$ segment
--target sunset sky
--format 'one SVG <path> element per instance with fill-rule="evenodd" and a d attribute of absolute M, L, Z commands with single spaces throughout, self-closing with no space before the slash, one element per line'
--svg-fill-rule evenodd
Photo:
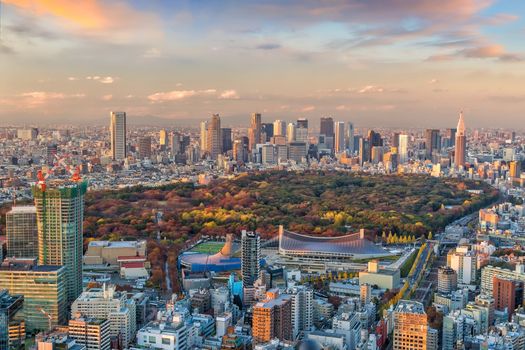
<path fill-rule="evenodd" d="M 220 113 L 224 118 L 246 116 L 246 124 L 251 112 L 260 111 L 265 121 L 306 117 L 314 120 L 328 114 L 339 120 L 353 120 L 357 126 L 442 127 L 455 126 L 459 110 L 465 111 L 466 126 L 523 128 L 525 119 L 525 0 L 352 0 L 190 1 L 34 0 L 2 0 L 0 48 L 0 123 L 34 123 L 104 121 L 112 110 L 124 110 L 131 116 L 147 118 L 152 116 L 177 120 L 204 120 L 212 113 Z"/>

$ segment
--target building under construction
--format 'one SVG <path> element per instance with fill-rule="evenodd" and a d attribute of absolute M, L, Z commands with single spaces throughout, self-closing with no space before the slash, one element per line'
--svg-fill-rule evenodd
<path fill-rule="evenodd" d="M 67 299 L 70 304 L 82 293 L 82 265 L 83 243 L 83 230 L 84 196 L 87 190 L 87 182 L 79 179 L 71 180 L 55 180 L 46 182 L 42 180 L 32 188 L 37 214 L 38 238 L 38 259 L 39 265 L 45 265 L 64 266 L 66 270 L 66 279 Z"/>

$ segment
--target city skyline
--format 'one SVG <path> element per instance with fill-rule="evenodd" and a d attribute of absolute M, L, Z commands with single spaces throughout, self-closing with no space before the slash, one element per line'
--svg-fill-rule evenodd
<path fill-rule="evenodd" d="M 323 116 L 331 116 L 337 121 L 352 121 L 355 125 L 444 128 L 456 125 L 458 111 L 463 110 L 471 127 L 515 127 L 522 113 L 525 93 L 521 71 L 525 63 L 523 3 L 499 1 L 447 0 L 443 2 L 421 1 L 416 5 L 400 0 L 387 7 L 380 1 L 334 1 L 322 4 L 307 1 L 263 2 L 249 1 L 238 7 L 232 2 L 185 2 L 181 3 L 136 1 L 107 3 L 95 0 L 78 3 L 8 0 L 2 2 L 2 27 L 0 45 L 0 74 L 5 77 L 0 85 L 0 122 L 47 124 L 74 120 L 82 123 L 103 122 L 110 111 L 125 110 L 129 118 L 170 122 L 191 121 L 195 124 L 218 112 L 224 120 L 244 120 L 243 125 L 248 125 L 251 113 L 260 112 L 264 122 L 305 117 L 313 121 Z"/>

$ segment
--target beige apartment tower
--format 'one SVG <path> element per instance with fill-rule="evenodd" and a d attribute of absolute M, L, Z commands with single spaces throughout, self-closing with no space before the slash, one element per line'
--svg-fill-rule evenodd
<path fill-rule="evenodd" d="M 113 160 L 122 160 L 127 157 L 126 140 L 127 131 L 126 120 L 126 112 L 111 112 L 110 117 L 110 126 L 111 146 L 112 156 Z"/>

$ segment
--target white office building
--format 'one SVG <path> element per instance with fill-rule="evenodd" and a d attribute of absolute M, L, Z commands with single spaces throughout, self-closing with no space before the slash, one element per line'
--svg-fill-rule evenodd
<path fill-rule="evenodd" d="M 128 347 L 134 336 L 136 331 L 136 310 L 135 303 L 132 299 L 128 300 L 125 292 L 116 292 L 114 286 L 106 287 L 106 285 L 102 288 L 92 288 L 82 293 L 73 303 L 71 307 L 72 319 L 81 316 L 102 319 L 108 319 L 110 323 L 110 336 L 121 336 L 124 347 Z"/>

